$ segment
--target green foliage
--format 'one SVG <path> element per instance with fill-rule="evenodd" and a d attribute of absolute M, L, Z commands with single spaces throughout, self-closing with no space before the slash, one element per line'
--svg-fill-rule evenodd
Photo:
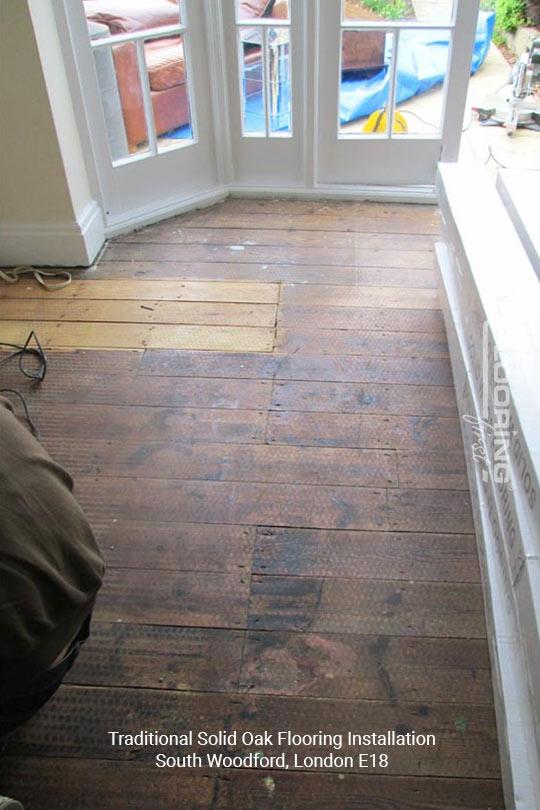
<path fill-rule="evenodd" d="M 395 20 L 409 18 L 411 10 L 410 3 L 405 0 L 362 0 L 362 5 L 366 8 L 386 19 Z"/>
<path fill-rule="evenodd" d="M 526 0 L 481 0 L 481 10 L 496 11 L 496 20 L 493 41 L 498 46 L 506 44 L 506 33 L 515 31 L 520 26 L 526 24 L 527 20 L 527 7 Z"/>
<path fill-rule="evenodd" d="M 513 32 L 521 25 L 525 24 L 527 19 L 526 4 L 525 0 L 496 0 L 495 4 L 496 18 L 496 29 L 497 33 L 509 32 Z"/>

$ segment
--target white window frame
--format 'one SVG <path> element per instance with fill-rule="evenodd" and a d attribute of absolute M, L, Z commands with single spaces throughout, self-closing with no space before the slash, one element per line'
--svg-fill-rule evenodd
<path fill-rule="evenodd" d="M 239 18 L 238 5 L 235 1 L 236 48 L 237 53 L 239 93 L 241 112 L 241 128 L 242 138 L 256 138 L 265 139 L 269 138 L 286 139 L 294 137 L 294 120 L 292 96 L 293 89 L 292 45 L 291 26 L 291 11 L 289 3 L 288 10 L 288 17 L 284 19 L 267 18 L 263 17 L 243 20 Z M 289 56 L 288 63 L 288 69 L 290 92 L 290 126 L 287 132 L 272 131 L 271 126 L 269 60 L 269 31 L 271 29 L 287 29 L 289 33 L 288 38 Z M 243 42 L 241 38 L 242 30 L 246 28 L 260 30 L 261 38 L 261 47 L 263 95 L 263 105 L 265 116 L 265 132 L 246 132 L 245 123 L 244 72 L 245 68 Z"/>
<path fill-rule="evenodd" d="M 198 143 L 197 119 L 194 96 L 191 78 L 192 74 L 192 66 L 187 4 L 183 3 L 179 10 L 179 23 L 146 30 L 114 35 L 101 38 L 90 39 L 90 46 L 93 52 L 109 47 L 112 58 L 114 45 L 134 43 L 136 50 L 137 68 L 141 90 L 148 143 L 148 149 L 141 152 L 118 159 L 110 158 L 114 168 L 156 156 L 163 153 L 191 146 Z M 186 79 L 192 137 L 188 139 L 179 139 L 177 143 L 160 148 L 156 131 L 149 78 L 144 49 L 146 41 L 173 36 L 182 37 Z"/>
<path fill-rule="evenodd" d="M 346 0 L 341 0 L 341 8 L 340 39 L 341 47 L 339 65 L 338 87 L 341 88 L 343 61 L 343 33 L 347 31 L 368 32 L 379 31 L 385 34 L 392 33 L 392 55 L 389 80 L 386 129 L 384 133 L 341 132 L 339 93 L 337 111 L 337 139 L 356 139 L 367 140 L 372 139 L 379 140 L 384 139 L 391 140 L 398 136 L 400 140 L 407 139 L 431 139 L 442 136 L 444 117 L 444 111 L 448 89 L 450 53 L 448 55 L 448 61 L 446 75 L 444 80 L 443 103 L 440 119 L 435 131 L 431 133 L 404 133 L 394 134 L 393 125 L 397 104 L 397 87 L 400 41 L 400 35 L 403 30 L 449 31 L 451 43 L 454 36 L 456 16 L 457 2 L 453 0 L 451 19 L 447 22 L 395 21 L 388 20 L 371 22 L 367 21 L 359 23 L 355 20 L 349 20 L 345 18 Z"/>

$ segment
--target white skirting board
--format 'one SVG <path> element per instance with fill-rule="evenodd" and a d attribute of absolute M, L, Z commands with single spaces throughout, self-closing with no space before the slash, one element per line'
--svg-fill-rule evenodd
<path fill-rule="evenodd" d="M 164 203 L 157 208 L 153 206 L 127 212 L 121 219 L 113 220 L 108 223 L 105 230 L 107 238 L 126 233 L 187 212 L 211 206 L 224 200 L 228 195 L 227 189 L 221 186 L 186 197 L 181 197 Z"/>
<path fill-rule="evenodd" d="M 230 197 L 239 198 L 316 200 L 351 201 L 371 201 L 419 204 L 436 204 L 437 200 L 434 186 L 395 187 L 375 186 L 347 186 L 319 185 L 313 188 L 293 187 L 253 186 L 228 184 L 188 197 L 169 201 L 158 208 L 142 209 L 128 212 L 122 219 L 109 221 L 105 231 L 108 238 L 128 232 L 183 213 L 213 205 Z"/>
<path fill-rule="evenodd" d="M 106 239 L 194 210 L 211 206 L 230 197 L 312 200 L 374 201 L 399 203 L 437 204 L 434 186 L 397 187 L 371 186 L 339 186 L 323 185 L 312 188 L 223 185 L 188 197 L 182 196 L 165 202 L 157 208 L 151 206 L 126 212 L 121 218 L 110 220 L 104 226 L 104 218 L 98 203 L 92 199 L 75 223 L 26 223 L 0 224 L 0 266 L 26 265 L 47 266 L 88 266 L 92 264 Z"/>
<path fill-rule="evenodd" d="M 534 322 L 529 320 L 530 311 L 540 307 L 540 285 L 494 186 L 449 167 L 443 167 L 438 185 L 443 218 L 443 242 L 436 247 L 442 279 L 441 293 L 462 428 L 483 581 L 505 796 L 508 809 L 535 810 L 540 806 L 540 433 L 536 384 L 540 365 L 540 343 Z M 493 429 L 504 411 L 508 426 L 507 436 Z M 505 406 L 495 413 L 495 401 Z"/>
<path fill-rule="evenodd" d="M 105 240 L 104 219 L 100 208 L 96 200 L 91 200 L 85 207 L 77 219 L 71 222 L 45 223 L 33 222 L 0 224 L 0 266 L 28 265 L 47 266 L 88 266 L 94 261 Z"/>

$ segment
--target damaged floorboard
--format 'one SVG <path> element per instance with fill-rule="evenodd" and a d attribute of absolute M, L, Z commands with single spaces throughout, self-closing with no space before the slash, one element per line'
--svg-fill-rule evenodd
<path fill-rule="evenodd" d="M 31 327 L 51 347 L 48 376 L 40 387 L 22 381 L 15 367 L 2 370 L 2 385 L 23 391 L 47 450 L 73 474 L 77 494 L 102 546 L 108 572 L 94 612 L 92 635 L 57 695 L 31 722 L 13 735 L 0 762 L 0 790 L 23 801 L 27 810 L 181 808 L 192 810 L 372 810 L 504 810 L 480 574 L 448 350 L 438 298 L 433 246 L 440 224 L 433 207 L 355 203 L 230 200 L 113 240 L 96 269 L 78 273 L 73 284 L 52 295 L 25 281 L 0 292 L 0 339 L 23 340 Z M 111 747 L 107 732 L 211 730 L 381 733 L 434 733 L 435 747 L 392 747 L 387 767 L 271 770 L 156 769 L 153 749 Z M 302 757 L 328 752 L 304 745 L 293 751 Z M 245 754 L 245 745 L 217 749 Z M 263 753 L 280 753 L 272 744 Z"/>

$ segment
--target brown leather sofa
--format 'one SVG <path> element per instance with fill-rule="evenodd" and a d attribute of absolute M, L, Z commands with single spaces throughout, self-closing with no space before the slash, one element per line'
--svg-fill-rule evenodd
<path fill-rule="evenodd" d="M 180 36 L 147 41 L 144 47 L 157 136 L 190 123 L 189 101 L 183 47 Z M 89 22 L 106 25 L 111 35 L 134 32 L 179 23 L 179 0 L 84 0 L 85 15 Z M 147 139 L 146 123 L 138 71 L 135 44 L 123 43 L 112 47 L 123 119 L 130 151 L 136 151 Z M 373 32 L 357 36 L 351 32 L 346 32 L 344 40 L 343 67 L 345 71 L 375 68 L 383 64 L 384 46 L 384 34 Z M 287 0 L 240 0 L 241 17 L 247 20 L 265 16 L 278 20 L 287 17 Z M 354 0 L 346 0 L 346 14 L 349 19 L 372 19 L 375 15 L 366 11 Z M 260 51 L 255 47 L 250 55 L 253 60 L 259 58 Z"/>

